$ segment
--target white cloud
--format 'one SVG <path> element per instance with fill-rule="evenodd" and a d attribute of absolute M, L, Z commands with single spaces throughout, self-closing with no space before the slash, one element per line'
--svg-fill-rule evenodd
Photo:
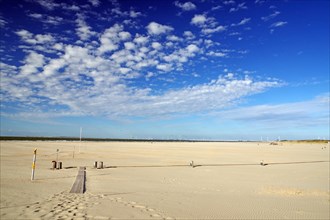
<path fill-rule="evenodd" d="M 169 26 L 160 24 L 155 22 L 150 22 L 152 23 L 149 23 L 147 27 L 146 27 L 149 34 L 152 35 L 158 35 L 167 33 L 173 30 L 173 28 Z"/>
<path fill-rule="evenodd" d="M 249 21 L 250 23 L 251 18 L 246 18 L 242 19 L 239 23 L 235 24 L 230 25 L 232 26 L 241 26 L 247 24 Z"/>
<path fill-rule="evenodd" d="M 220 5 L 216 5 L 218 6 L 213 6 L 211 9 L 211 11 L 213 11 L 221 9 L 223 7 Z"/>
<path fill-rule="evenodd" d="M 197 14 L 199 15 L 194 15 L 194 16 L 191 21 L 191 25 L 192 24 L 199 26 L 203 25 L 207 20 L 206 16 L 205 15 Z"/>
<path fill-rule="evenodd" d="M 60 6 L 60 4 L 56 3 L 55 4 L 53 0 L 36 0 L 35 2 L 39 4 L 43 7 L 49 10 L 54 10 L 56 8 Z"/>
<path fill-rule="evenodd" d="M 43 34 L 45 35 L 39 34 L 35 35 L 35 36 L 30 32 L 26 30 L 22 30 L 15 32 L 18 36 L 20 36 L 23 41 L 29 44 L 43 44 L 50 43 L 54 41 L 54 38 L 49 34 Z"/>
<path fill-rule="evenodd" d="M 186 47 L 186 48 L 175 51 L 171 54 L 164 56 L 163 59 L 167 62 L 171 63 L 175 63 L 180 66 L 182 65 L 180 64 L 187 62 L 190 57 L 194 57 L 195 55 L 199 50 L 198 46 L 194 45 L 196 44 L 191 44 Z"/>
<path fill-rule="evenodd" d="M 203 29 L 201 31 L 204 35 L 208 35 L 226 30 L 226 26 L 220 25 L 218 23 L 213 17 L 206 17 L 206 15 L 204 15 L 198 14 L 193 17 L 191 21 L 191 24 L 195 25 Z"/>
<path fill-rule="evenodd" d="M 21 67 L 21 71 L 20 72 L 21 76 L 24 76 L 37 72 L 39 68 L 43 66 L 45 62 L 44 60 L 44 56 L 42 54 L 34 53 L 36 52 L 32 52 L 26 57 L 25 61 L 25 65 Z"/>
<path fill-rule="evenodd" d="M 130 17 L 132 18 L 136 18 L 142 16 L 142 13 L 140 12 L 136 12 L 138 11 L 131 10 L 129 13 Z"/>
<path fill-rule="evenodd" d="M 84 21 L 82 16 L 80 14 L 76 20 L 77 24 L 78 27 L 76 28 L 77 34 L 80 38 L 82 40 L 86 40 L 90 38 L 91 36 L 95 35 L 95 32 L 91 31 L 91 27 L 87 25 L 85 21 Z"/>
<path fill-rule="evenodd" d="M 232 7 L 234 8 L 230 8 L 229 12 L 236 12 L 242 9 L 248 9 L 248 8 L 245 4 L 247 3 L 243 2 L 239 4 L 238 4 L 236 8 Z"/>
<path fill-rule="evenodd" d="M 234 5 L 235 3 L 235 1 L 233 0 L 229 0 L 222 2 L 226 5 L 231 5 L 229 4 Z"/>
<path fill-rule="evenodd" d="M 121 40 L 119 33 L 123 31 L 123 26 L 116 24 L 115 25 L 109 28 L 104 31 L 100 38 L 101 45 L 98 49 L 98 50 L 101 54 L 106 52 L 110 52 L 118 49 L 119 45 L 118 45 Z"/>
<path fill-rule="evenodd" d="M 16 34 L 22 38 L 22 40 L 26 41 L 27 40 L 32 38 L 33 36 L 33 34 L 26 30 L 22 29 L 22 30 L 15 32 Z"/>
<path fill-rule="evenodd" d="M 146 80 L 148 80 L 152 77 L 156 75 L 152 72 L 148 72 L 146 76 L 145 75 Z"/>
<path fill-rule="evenodd" d="M 131 116 L 146 116 L 155 117 L 159 116 L 186 113 L 199 113 L 218 110 L 229 107 L 246 97 L 281 85 L 277 80 L 263 80 L 231 75 L 222 76 L 203 84 L 193 84 L 173 90 L 166 90 L 162 91 L 148 87 L 149 83 L 145 84 L 147 88 L 142 88 L 134 81 L 149 80 L 153 83 L 160 80 L 157 76 L 168 75 L 174 80 L 177 72 L 182 71 L 182 76 L 198 76 L 191 61 L 199 61 L 200 55 L 224 57 L 230 52 L 215 49 L 221 43 L 200 37 L 188 30 L 181 35 L 175 36 L 173 27 L 153 22 L 149 23 L 146 29 L 137 29 L 138 26 L 125 29 L 126 25 L 115 24 L 99 33 L 94 32 L 81 14 L 76 20 L 76 33 L 82 41 L 73 43 L 65 37 L 67 33 L 62 38 L 58 35 L 44 34 L 34 34 L 26 30 L 19 30 L 15 33 L 25 42 L 32 45 L 22 45 L 28 54 L 22 65 L 15 68 L 8 66 L 7 70 L 17 74 L 10 75 L 2 72 L 2 90 L 8 95 L 4 96 L 4 101 L 19 100 L 22 106 L 30 107 L 35 111 L 47 113 L 56 107 L 63 109 L 57 115 L 55 111 L 53 117 L 67 115 L 98 115 L 113 118 Z M 216 19 L 205 15 L 197 14 L 191 19 L 191 24 L 200 27 L 202 34 L 211 34 L 226 30 L 226 26 L 219 25 Z M 46 44 L 55 52 L 50 56 L 36 48 Z M 132 17 L 141 15 L 131 9 L 123 13 L 122 16 Z M 45 18 L 45 15 L 33 14 L 35 18 Z M 92 6 L 87 4 L 86 8 Z M 93 37 L 93 42 L 89 40 Z"/>
<path fill-rule="evenodd" d="M 180 39 L 179 37 L 174 35 L 171 35 L 167 37 L 167 40 L 172 41 L 181 41 L 181 37 Z"/>
<path fill-rule="evenodd" d="M 133 41 L 138 44 L 145 44 L 149 41 L 149 37 L 145 36 L 142 36 L 138 34 L 137 33 Z"/>
<path fill-rule="evenodd" d="M 122 41 L 129 40 L 131 38 L 131 34 L 129 32 L 123 31 L 121 32 L 119 32 L 119 37 Z"/>
<path fill-rule="evenodd" d="M 54 41 L 53 37 L 49 34 L 41 35 L 43 34 L 37 34 L 36 36 L 35 34 L 35 39 L 37 44 L 42 44 L 50 42 L 53 42 Z"/>
<path fill-rule="evenodd" d="M 252 122 L 256 124 L 260 125 L 260 123 L 267 127 L 277 127 L 282 129 L 284 127 L 289 128 L 307 126 L 328 125 L 329 115 L 329 108 L 330 104 L 329 99 L 329 94 L 323 94 L 311 100 L 304 101 L 300 102 L 293 102 L 289 103 L 277 104 L 258 105 L 246 107 L 236 108 L 219 112 L 215 115 L 223 120 L 231 120 L 240 121 L 244 123 L 248 123 Z"/>
<path fill-rule="evenodd" d="M 195 44 L 191 44 L 189 45 L 188 45 L 186 49 L 187 49 L 188 53 L 191 54 L 195 53 L 199 50 L 198 46 L 194 45 Z"/>
<path fill-rule="evenodd" d="M 41 14 L 35 13 L 30 13 L 32 14 L 28 14 L 28 16 L 38 20 L 39 21 L 43 23 L 48 24 L 58 25 L 63 23 L 64 19 L 60 17 L 56 16 L 53 16 Z"/>
<path fill-rule="evenodd" d="M 135 44 L 132 42 L 126 42 L 124 43 L 125 49 L 130 50 L 134 50 L 135 48 Z"/>
<path fill-rule="evenodd" d="M 32 53 L 27 57 L 33 64 L 26 62 L 21 68 L 21 76 L 27 84 L 19 83 L 19 89 L 14 81 L 10 81 L 11 77 L 5 75 L 2 83 L 4 92 L 8 92 L 9 96 L 3 98 L 15 97 L 27 106 L 32 106 L 42 112 L 39 105 L 32 103 L 40 103 L 41 98 L 51 110 L 56 105 L 66 106 L 67 111 L 63 111 L 59 114 L 53 113 L 53 117 L 65 115 L 68 111 L 72 115 L 100 115 L 112 118 L 131 116 L 148 116 L 153 117 L 184 113 L 194 113 L 218 110 L 232 105 L 245 97 L 281 85 L 276 80 L 260 81 L 247 77 L 242 79 L 233 75 L 224 76 L 205 84 L 188 86 L 180 89 L 165 92 L 160 95 L 154 95 L 151 88 L 144 89 L 129 86 L 124 79 L 141 77 L 141 72 L 135 71 L 148 67 L 154 67 L 157 71 L 167 72 L 171 71 L 198 54 L 202 50 L 197 43 L 189 43 L 185 47 L 178 48 L 168 55 L 164 51 L 160 51 L 150 58 L 150 52 L 154 50 L 162 50 L 161 43 L 153 41 L 149 44 L 149 38 L 137 34 L 132 42 L 122 42 L 129 37 L 120 37 L 124 31 L 122 26 L 116 25 L 103 31 L 100 37 L 101 46 L 97 49 L 104 52 L 108 51 L 112 53 L 107 56 L 93 52 L 93 48 L 85 48 L 72 45 L 68 45 L 58 42 L 56 48 L 64 52 L 57 58 L 52 58 L 47 64 L 40 54 Z M 144 77 L 148 79 L 158 74 L 149 70 Z M 30 32 L 24 31 L 19 35 L 26 37 L 31 37 Z M 123 44 L 125 49 L 118 50 L 119 44 Z M 215 56 L 221 56 L 220 52 L 213 52 Z M 163 57 L 165 62 L 161 63 L 157 60 Z M 112 45 L 116 45 L 116 50 L 109 49 Z M 41 97 L 32 99 L 32 96 Z M 31 84 L 37 82 L 38 84 Z"/>
<path fill-rule="evenodd" d="M 122 67 L 120 68 L 119 69 L 120 73 L 125 74 L 129 73 L 130 71 L 131 73 L 131 69 L 129 68 Z"/>
<path fill-rule="evenodd" d="M 93 6 L 98 7 L 100 5 L 100 1 L 98 0 L 88 0 Z"/>
<path fill-rule="evenodd" d="M 168 72 L 172 70 L 172 65 L 170 64 L 159 64 L 155 67 L 158 69 L 163 71 Z"/>
<path fill-rule="evenodd" d="M 264 21 L 267 21 L 272 19 L 279 15 L 281 13 L 279 11 L 275 11 L 275 12 L 267 16 L 263 17 L 260 18 Z"/>
<path fill-rule="evenodd" d="M 155 50 L 159 50 L 163 47 L 162 46 L 159 42 L 154 42 L 153 41 L 152 46 Z"/>
<path fill-rule="evenodd" d="M 187 38 L 188 39 L 194 39 L 195 37 L 195 35 L 190 31 L 184 31 L 183 36 Z"/>
<path fill-rule="evenodd" d="M 61 51 L 65 48 L 64 47 L 63 43 L 58 43 L 54 44 L 52 48 L 56 50 Z"/>
<path fill-rule="evenodd" d="M 0 15 L 0 28 L 4 28 L 8 22 Z"/>
<path fill-rule="evenodd" d="M 36 19 L 40 19 L 44 16 L 42 14 L 34 13 L 27 15 L 29 16 Z"/>
<path fill-rule="evenodd" d="M 218 26 L 214 28 L 204 28 L 202 29 L 202 33 L 207 34 L 212 34 L 217 32 L 221 32 L 226 30 L 226 26 L 218 25 L 220 26 Z"/>
<path fill-rule="evenodd" d="M 226 57 L 227 55 L 228 54 L 221 52 L 217 52 L 211 51 L 206 54 L 210 56 L 222 57 Z"/>
<path fill-rule="evenodd" d="M 54 59 L 50 61 L 44 68 L 43 75 L 47 77 L 51 76 L 57 73 L 57 71 L 66 65 L 66 63 L 64 59 Z M 39 80 L 43 80 L 41 77 Z"/>
<path fill-rule="evenodd" d="M 271 27 L 280 27 L 285 25 L 289 22 L 280 21 L 278 22 L 276 22 L 271 25 Z"/>
<path fill-rule="evenodd" d="M 176 6 L 180 8 L 184 11 L 189 11 L 194 10 L 196 9 L 196 5 L 191 2 L 179 3 L 181 2 L 175 1 L 174 5 L 175 3 L 175 7 Z"/>

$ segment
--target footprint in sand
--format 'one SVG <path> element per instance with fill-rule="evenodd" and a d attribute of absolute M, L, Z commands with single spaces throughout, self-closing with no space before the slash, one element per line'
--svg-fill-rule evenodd
<path fill-rule="evenodd" d="M 64 193 L 56 194 L 42 202 L 39 202 L 31 205 L 25 206 L 23 210 L 17 215 L 21 218 L 30 219 L 39 219 L 37 218 L 46 219 L 62 219 L 75 218 L 73 219 L 80 218 L 85 219 L 86 215 L 86 211 L 87 203 L 88 198 L 84 195 L 76 195 L 63 192 Z"/>
<path fill-rule="evenodd" d="M 134 208 L 145 209 L 147 207 L 140 205 L 133 205 L 132 207 Z"/>
<path fill-rule="evenodd" d="M 140 210 L 142 212 L 150 213 L 149 216 L 153 218 L 160 218 L 166 220 L 171 220 L 174 218 L 166 216 L 165 216 L 159 213 L 154 209 L 146 206 L 144 205 L 138 204 L 138 203 L 134 201 L 130 201 L 128 202 L 124 200 L 121 198 L 117 198 L 113 199 L 110 197 L 111 198 L 107 198 L 111 201 L 113 201 L 121 204 L 128 205 L 132 208 Z"/>

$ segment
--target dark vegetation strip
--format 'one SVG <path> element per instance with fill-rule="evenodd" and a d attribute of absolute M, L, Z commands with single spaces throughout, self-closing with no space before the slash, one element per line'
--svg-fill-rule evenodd
<path fill-rule="evenodd" d="M 105 142 L 103 141 L 110 142 L 256 142 L 260 143 L 259 141 L 255 141 L 239 140 L 235 141 L 219 140 L 203 140 L 181 139 L 135 139 L 115 138 L 83 138 L 83 141 L 96 141 Z M 48 137 L 18 136 L 0 136 L 0 141 L 80 141 L 79 137 Z M 286 143 L 284 142 L 303 143 L 328 143 L 329 140 L 292 140 L 294 141 L 287 140 L 284 140 L 280 141 Z"/>

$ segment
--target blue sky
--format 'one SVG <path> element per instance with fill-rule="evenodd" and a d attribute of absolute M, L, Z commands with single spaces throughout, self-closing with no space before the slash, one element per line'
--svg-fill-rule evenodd
<path fill-rule="evenodd" d="M 244 140 L 277 139 L 300 139 L 329 138 L 329 1 L 271 1 L 261 0 L 249 1 L 227 0 L 156 1 L 152 0 L 137 1 L 93 0 L 80 1 L 24 0 L 20 1 L 0 0 L 1 49 L 1 135 L 38 136 L 79 136 L 79 129 L 83 127 L 83 137 L 118 138 L 162 138 L 230 140 Z"/>

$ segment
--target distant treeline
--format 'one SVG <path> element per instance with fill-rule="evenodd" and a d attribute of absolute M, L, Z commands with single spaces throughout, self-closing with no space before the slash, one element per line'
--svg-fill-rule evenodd
<path fill-rule="evenodd" d="M 110 138 L 83 138 L 82 141 L 100 141 L 127 142 L 213 142 L 210 140 L 194 140 L 164 139 L 130 139 Z M 8 141 L 12 140 L 12 141 L 16 140 L 17 141 L 79 141 L 80 139 L 76 137 L 30 137 L 10 136 L 0 136 L 0 140 L 4 140 Z"/>
<path fill-rule="evenodd" d="M 83 138 L 82 141 L 102 141 L 111 142 L 109 141 L 116 142 L 261 142 L 259 141 L 246 141 L 242 140 L 232 141 L 208 140 L 200 140 L 178 139 L 135 139 L 113 138 Z M 15 141 L 13 140 L 20 141 L 78 141 L 81 140 L 77 137 L 34 137 L 24 136 L 26 137 L 18 136 L 0 136 L 0 141 Z M 320 140 L 316 139 L 314 140 L 283 140 L 279 142 L 283 142 L 302 143 L 327 143 L 330 141 L 328 140 Z"/>
<path fill-rule="evenodd" d="M 322 140 L 316 139 L 313 139 L 309 140 L 284 140 L 281 142 L 285 142 L 300 143 L 327 143 L 330 141 L 328 140 Z"/>

